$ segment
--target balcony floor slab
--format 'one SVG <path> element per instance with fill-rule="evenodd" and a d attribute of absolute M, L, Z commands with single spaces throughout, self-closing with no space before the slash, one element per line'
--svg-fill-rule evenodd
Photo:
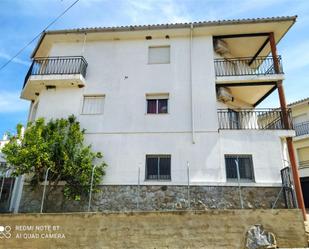
<path fill-rule="evenodd" d="M 229 76 L 216 76 L 216 84 L 236 83 L 240 83 L 261 82 L 275 82 L 280 80 L 284 80 L 284 74 L 273 74 L 269 75 L 249 75 Z"/>
<path fill-rule="evenodd" d="M 34 75 L 30 76 L 25 86 L 22 91 L 21 96 L 21 98 L 31 100 L 35 98 L 35 93 L 39 93 L 43 88 L 49 85 L 55 86 L 58 87 L 76 87 L 80 85 L 85 85 L 85 78 L 80 74 L 54 74 L 50 75 Z"/>

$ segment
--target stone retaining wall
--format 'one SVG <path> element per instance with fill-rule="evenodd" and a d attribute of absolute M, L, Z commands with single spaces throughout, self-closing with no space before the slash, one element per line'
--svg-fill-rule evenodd
<path fill-rule="evenodd" d="M 190 186 L 189 195 L 187 186 L 164 185 L 160 186 L 148 185 L 143 185 L 139 187 L 135 185 L 102 185 L 100 193 L 94 194 L 91 206 L 91 211 L 149 211 L 158 210 L 162 211 L 167 210 L 186 210 L 191 209 L 195 210 L 216 209 L 236 209 L 241 208 L 239 191 L 238 187 L 214 186 Z M 243 199 L 244 208 L 248 209 L 259 208 L 265 209 L 271 208 L 281 189 L 277 187 L 242 187 L 241 191 Z M 51 196 L 45 205 L 45 212 L 78 212 L 87 210 L 88 200 L 88 196 L 84 196 L 81 201 L 69 201 L 64 198 L 62 192 L 62 187 L 59 186 L 56 192 Z M 20 207 L 20 212 L 38 212 L 40 209 L 40 205 L 42 197 L 42 188 L 34 191 L 26 184 L 23 191 Z M 281 194 L 277 203 L 276 208 L 284 208 L 285 205 Z"/>

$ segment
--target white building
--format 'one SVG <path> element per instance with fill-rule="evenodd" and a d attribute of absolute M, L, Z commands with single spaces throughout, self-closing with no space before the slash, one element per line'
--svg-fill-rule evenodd
<path fill-rule="evenodd" d="M 45 31 L 32 55 L 33 63 L 26 77 L 20 98 L 31 100 L 30 121 L 39 117 L 51 118 L 66 117 L 71 114 L 75 115 L 86 130 L 86 138 L 95 151 L 102 151 L 108 165 L 102 185 L 133 186 L 137 185 L 139 177 L 141 186 L 167 185 L 187 187 L 188 181 L 191 186 L 213 186 L 220 192 L 220 188 L 237 186 L 237 173 L 235 159 L 238 158 L 240 183 L 242 187 L 264 191 L 268 188 L 272 188 L 279 192 L 281 185 L 280 170 L 286 166 L 285 160 L 289 160 L 285 139 L 295 135 L 289 124 L 289 117 L 283 104 L 282 111 L 256 109 L 257 105 L 265 99 L 270 93 L 279 88 L 280 100 L 283 100 L 281 83 L 284 78 L 281 62 L 281 57 L 276 55 L 276 45 L 296 21 L 296 16 L 269 18 L 175 24 Z M 267 122 L 260 121 L 260 117 L 267 116 Z M 275 201 L 275 193 L 270 201 Z"/>
<path fill-rule="evenodd" d="M 1 152 L 3 148 L 9 141 L 7 134 L 4 134 L 1 141 L 0 139 L 0 212 L 6 212 L 13 211 L 15 206 L 16 209 L 20 199 L 21 185 L 21 181 L 22 177 L 20 177 L 16 179 L 15 178 L 11 176 L 11 171 L 8 166 L 5 157 L 3 153 Z"/>
<path fill-rule="evenodd" d="M 289 104 L 288 107 L 291 108 L 295 132 L 296 132 L 296 136 L 293 139 L 295 149 L 299 167 L 299 171 L 300 179 L 302 186 L 303 194 L 306 208 L 309 208 L 309 190 L 308 192 L 309 186 L 309 98 L 305 98 Z"/>
<path fill-rule="evenodd" d="M 3 166 L 4 168 L 6 164 L 6 161 L 2 153 L 1 152 L 2 149 L 5 145 L 6 144 L 8 143 L 8 139 L 6 134 L 4 135 L 3 136 L 2 140 L 0 140 L 0 170 Z"/>

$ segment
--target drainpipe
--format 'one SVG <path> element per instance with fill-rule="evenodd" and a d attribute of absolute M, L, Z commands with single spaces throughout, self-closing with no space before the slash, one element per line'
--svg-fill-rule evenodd
<path fill-rule="evenodd" d="M 85 46 L 87 38 L 87 33 L 84 33 L 84 37 L 83 44 L 81 52 L 81 56 L 83 56 L 85 50 Z"/>
<path fill-rule="evenodd" d="M 191 102 L 191 125 L 192 139 L 192 143 L 195 144 L 195 131 L 194 114 L 194 109 L 193 88 L 192 71 L 192 58 L 193 34 L 193 23 L 191 23 L 190 28 L 190 37 L 189 60 L 189 72 L 190 84 L 190 88 L 191 96 L 190 94 Z"/>

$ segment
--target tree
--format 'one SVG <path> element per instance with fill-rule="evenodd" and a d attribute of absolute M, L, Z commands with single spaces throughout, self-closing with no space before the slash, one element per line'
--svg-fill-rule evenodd
<path fill-rule="evenodd" d="M 23 136 L 22 133 L 21 125 L 17 125 L 17 134 L 13 135 L 9 134 L 9 143 L 5 145 L 2 151 L 8 164 L 11 165 L 14 177 L 26 174 L 30 177 L 30 183 L 34 189 L 44 180 L 46 172 L 49 167 L 48 184 L 46 191 L 46 198 L 48 201 L 48 196 L 53 192 L 60 181 L 64 181 L 64 186 L 63 193 L 66 198 L 80 201 L 81 195 L 89 193 L 89 189 L 92 171 L 95 164 L 97 164 L 94 174 L 93 183 L 93 190 L 98 191 L 97 187 L 105 173 L 104 169 L 108 165 L 102 160 L 103 156 L 100 152 L 93 152 L 90 145 L 84 146 L 84 136 L 85 130 L 80 129 L 80 125 L 75 116 L 71 115 L 66 119 L 62 118 L 45 122 L 44 118 L 40 118 L 33 122 L 29 123 Z"/>

